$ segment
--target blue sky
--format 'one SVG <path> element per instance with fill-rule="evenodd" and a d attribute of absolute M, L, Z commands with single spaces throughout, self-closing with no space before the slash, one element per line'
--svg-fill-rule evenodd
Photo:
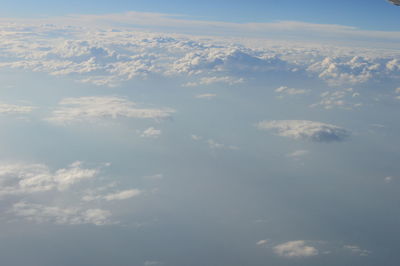
<path fill-rule="evenodd" d="M 400 120 L 400 33 L 397 22 L 400 8 L 383 1 L 199 1 L 67 1 L 18 1 L 2 3 L 0 18 L 0 264 L 8 266 L 74 266 L 78 265 L 115 266 L 265 266 L 328 266 L 349 265 L 356 266 L 399 266 L 400 178 Z"/>
<path fill-rule="evenodd" d="M 96 1 L 80 1 L 76 0 L 66 1 L 53 1 L 41 0 L 37 1 L 18 0 L 3 2 L 0 15 L 8 17 L 46 16 L 73 14 L 101 14 L 113 12 L 139 11 L 146 12 L 155 12 L 184 15 L 195 19 L 240 22 L 269 22 L 279 20 L 290 20 L 326 24 L 336 24 L 354 26 L 364 29 L 389 30 L 399 30 L 399 8 L 383 0 L 364 1 L 360 0 L 342 1 L 327 1 L 311 0 L 297 1 L 283 0 L 279 1 L 273 0 L 225 1 L 212 1 L 208 0 L 202 1 L 192 1 L 174 0 L 166 2 L 161 0 L 155 1 L 120 1 L 106 1 L 102 0 Z"/>

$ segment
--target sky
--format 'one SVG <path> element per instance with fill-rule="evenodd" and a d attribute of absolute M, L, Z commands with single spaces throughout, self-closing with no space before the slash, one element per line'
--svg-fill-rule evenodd
<path fill-rule="evenodd" d="M 350 265 L 358 266 L 398 265 L 400 169 L 399 163 L 400 53 L 399 8 L 385 1 L 205 1 L 198 3 L 183 1 L 41 1 L 17 1 L 2 3 L 0 15 L 0 265 L 15 266 L 54 266 L 91 265 L 104 266 L 273 265 L 277 266 Z"/>

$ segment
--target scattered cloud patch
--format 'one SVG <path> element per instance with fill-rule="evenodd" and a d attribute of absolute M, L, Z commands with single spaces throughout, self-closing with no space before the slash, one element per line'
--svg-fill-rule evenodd
<path fill-rule="evenodd" d="M 29 194 L 53 190 L 57 190 L 62 191 L 83 180 L 94 178 L 98 173 L 98 169 L 93 169 L 83 168 L 81 162 L 75 162 L 67 167 L 52 172 L 46 165 L 40 164 L 4 164 L 0 166 L 0 195 L 14 195 Z"/>
<path fill-rule="evenodd" d="M 257 246 L 266 246 L 264 245 L 268 244 L 269 240 L 265 239 L 263 240 L 261 240 L 256 243 Z"/>
<path fill-rule="evenodd" d="M 211 99 L 216 97 L 218 95 L 216 94 L 206 93 L 208 94 L 199 94 L 195 96 L 195 98 L 202 99 Z"/>
<path fill-rule="evenodd" d="M 52 123 L 64 125 L 67 124 L 79 122 L 95 121 L 100 119 L 109 118 L 109 119 L 124 118 L 157 119 L 164 119 L 170 117 L 175 110 L 168 108 L 161 109 L 147 108 L 139 108 L 136 103 L 130 101 L 124 98 L 112 96 L 93 96 L 93 97 L 65 98 L 60 102 L 58 107 L 47 120 Z"/>
<path fill-rule="evenodd" d="M 161 130 L 155 129 L 154 127 L 150 127 L 148 128 L 142 132 L 140 136 L 144 138 L 158 138 L 161 134 L 162 133 Z"/>
<path fill-rule="evenodd" d="M 297 150 L 291 153 L 287 154 L 287 158 L 288 157 L 292 158 L 297 159 L 301 157 L 305 156 L 309 154 L 309 151 L 307 150 Z"/>
<path fill-rule="evenodd" d="M 105 195 L 104 198 L 104 199 L 108 201 L 119 200 L 124 200 L 129 199 L 133 197 L 139 196 L 143 192 L 137 189 L 131 189 L 129 190 L 125 190 L 109 194 Z"/>
<path fill-rule="evenodd" d="M 275 130 L 279 136 L 288 137 L 297 140 L 306 140 L 316 142 L 332 142 L 343 141 L 350 136 L 350 132 L 343 128 L 334 125 L 311 121 L 305 120 L 275 120 L 273 121 L 263 121 L 258 123 L 257 127 L 262 130 Z"/>
<path fill-rule="evenodd" d="M 195 82 L 189 82 L 183 85 L 185 87 L 192 87 L 208 85 L 219 83 L 227 84 L 232 86 L 232 85 L 244 83 L 244 79 L 242 78 L 237 78 L 228 76 L 218 77 L 212 76 L 214 77 L 204 77 L 199 79 L 199 81 Z"/>
<path fill-rule="evenodd" d="M 64 208 L 56 206 L 49 206 L 24 202 L 19 202 L 14 204 L 10 212 L 16 216 L 32 222 L 41 223 L 52 223 L 64 225 L 76 225 L 87 224 L 102 225 L 113 224 L 110 220 L 111 214 L 109 211 L 101 209 L 93 209 L 71 208 Z"/>
<path fill-rule="evenodd" d="M 282 86 L 276 89 L 275 88 L 275 92 L 280 94 L 281 96 L 284 95 L 296 95 L 305 94 L 309 92 L 308 90 L 292 88 L 290 88 L 286 86 Z"/>
<path fill-rule="evenodd" d="M 367 256 L 372 252 L 364 249 L 363 249 L 356 245 L 346 245 L 342 247 L 345 249 L 351 251 L 351 252 L 360 256 Z"/>
<path fill-rule="evenodd" d="M 310 107 L 314 107 L 321 106 L 326 109 L 332 109 L 336 107 L 339 108 L 351 110 L 355 107 L 359 107 L 363 105 L 360 102 L 354 103 L 354 99 L 355 99 L 360 96 L 360 93 L 356 92 L 355 92 L 353 88 L 346 88 L 348 89 L 343 89 L 332 92 L 329 91 L 325 92 L 320 95 L 321 99 L 321 101 L 317 103 L 310 105 Z"/>
<path fill-rule="evenodd" d="M 87 191 L 85 196 L 82 197 L 82 200 L 87 202 L 94 201 L 104 200 L 107 201 L 115 201 L 126 200 L 140 195 L 144 192 L 142 190 L 136 189 L 122 190 L 109 193 L 100 193 L 105 190 L 103 189 L 97 189 L 93 190 L 93 189 Z"/>
<path fill-rule="evenodd" d="M 276 254 L 283 257 L 292 258 L 310 257 L 315 256 L 319 254 L 318 250 L 315 247 L 306 245 L 306 242 L 302 240 L 298 240 L 296 241 L 291 241 L 275 246 L 273 249 Z"/>
<path fill-rule="evenodd" d="M 201 142 L 207 145 L 210 149 L 215 150 L 239 150 L 239 147 L 232 145 L 227 145 L 216 141 L 212 139 L 205 139 L 204 137 L 196 135 L 191 135 L 192 140 L 197 142 Z"/>
<path fill-rule="evenodd" d="M 30 106 L 14 105 L 12 104 L 0 103 L 0 114 L 8 115 L 23 114 L 27 114 L 32 112 L 35 108 L 36 107 Z"/>

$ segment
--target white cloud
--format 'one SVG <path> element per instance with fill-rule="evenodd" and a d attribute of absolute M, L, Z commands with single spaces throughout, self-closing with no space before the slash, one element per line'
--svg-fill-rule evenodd
<path fill-rule="evenodd" d="M 111 29 L 121 25 L 132 25 L 158 31 L 164 30 L 165 31 L 181 33 L 189 33 L 194 35 L 237 36 L 244 38 L 258 37 L 264 39 L 266 35 L 271 39 L 277 38 L 286 39 L 288 35 L 291 37 L 290 41 L 293 41 L 293 35 L 298 40 L 315 40 L 319 41 L 323 40 L 327 43 L 337 42 L 354 44 L 354 42 L 371 44 L 388 41 L 395 43 L 400 40 L 400 32 L 390 31 L 380 31 L 362 30 L 356 27 L 332 24 L 316 24 L 298 21 L 281 21 L 258 23 L 238 23 L 184 19 L 186 17 L 168 14 L 139 12 L 130 11 L 125 13 L 94 15 L 72 15 L 65 17 L 38 19 L 23 19 L 22 21 L 31 25 L 50 25 L 54 24 L 63 25 L 81 26 L 84 25 L 92 29 L 100 27 L 104 29 Z M 8 18 L 0 20 L 2 23 L 21 23 L 21 19 L 12 19 Z M 45 26 L 51 29 L 51 26 Z"/>
<path fill-rule="evenodd" d="M 131 189 L 129 190 L 125 190 L 109 194 L 105 195 L 104 198 L 105 199 L 108 201 L 119 200 L 123 200 L 131 198 L 139 195 L 143 192 L 137 189 Z"/>
<path fill-rule="evenodd" d="M 0 114 L 7 114 L 11 115 L 16 114 L 27 114 L 31 112 L 36 108 L 32 106 L 13 105 L 13 104 L 0 103 Z"/>
<path fill-rule="evenodd" d="M 224 150 L 239 150 L 239 147 L 232 145 L 228 145 L 221 143 L 218 142 L 212 139 L 205 139 L 201 136 L 195 135 L 191 135 L 192 140 L 196 141 L 200 141 L 205 144 L 211 149 L 214 150 L 219 150 L 217 149 Z"/>
<path fill-rule="evenodd" d="M 288 154 L 287 156 L 292 158 L 296 158 L 294 159 L 301 157 L 302 157 L 309 154 L 309 151 L 307 150 L 297 150 L 293 152 Z"/>
<path fill-rule="evenodd" d="M 359 246 L 355 245 L 347 245 L 343 246 L 343 248 L 348 250 L 355 254 L 359 255 L 360 256 L 368 256 L 371 252 L 371 251 L 363 249 L 362 250 Z"/>
<path fill-rule="evenodd" d="M 349 137 L 350 133 L 349 131 L 343 128 L 334 125 L 311 121 L 303 120 L 277 120 L 273 121 L 263 121 L 258 123 L 257 127 L 262 130 L 276 130 L 278 135 L 294 139 L 298 139 L 307 140 L 315 142 L 325 142 L 342 141 Z"/>
<path fill-rule="evenodd" d="M 211 99 L 216 97 L 218 95 L 216 94 L 207 93 L 205 94 L 199 94 L 195 96 L 196 98 L 203 99 Z"/>
<path fill-rule="evenodd" d="M 276 254 L 283 257 L 294 258 L 305 257 L 309 257 L 318 255 L 318 251 L 315 247 L 306 245 L 305 241 L 301 240 L 296 240 L 298 241 L 291 241 L 275 246 L 273 249 Z"/>
<path fill-rule="evenodd" d="M 204 139 L 203 138 L 203 137 L 196 135 L 191 135 L 192 140 L 197 141 Z"/>
<path fill-rule="evenodd" d="M 342 89 L 334 91 L 333 92 L 327 91 L 321 94 L 320 97 L 322 98 L 320 102 L 310 105 L 310 107 L 313 107 L 322 106 L 326 109 L 332 109 L 335 107 L 351 110 L 354 107 L 360 107 L 362 104 L 358 102 L 357 103 L 351 102 L 349 102 L 360 96 L 360 93 L 356 92 L 351 88 L 346 88 L 348 89 Z"/>
<path fill-rule="evenodd" d="M 223 149 L 234 150 L 238 150 L 239 148 L 235 146 L 231 145 L 224 145 L 226 144 L 219 143 L 212 139 L 210 139 L 206 141 L 210 149 Z"/>
<path fill-rule="evenodd" d="M 256 245 L 261 246 L 262 246 L 266 245 L 269 241 L 265 239 L 266 240 L 261 240 L 256 243 Z"/>
<path fill-rule="evenodd" d="M 146 138 L 158 138 L 161 134 L 162 133 L 161 130 L 155 129 L 154 127 L 150 127 L 145 130 L 144 130 L 140 136 Z"/>
<path fill-rule="evenodd" d="M 18 217 L 21 217 L 26 220 L 38 223 L 51 223 L 67 225 L 74 225 L 87 224 L 102 225 L 111 224 L 110 218 L 111 214 L 109 211 L 100 209 L 65 208 L 63 208 L 56 206 L 47 206 L 39 204 L 28 203 L 24 202 L 19 202 L 14 204 L 11 210 L 11 213 Z"/>
<path fill-rule="evenodd" d="M 292 88 L 290 88 L 286 86 L 282 86 L 276 89 L 275 88 L 275 92 L 280 94 L 281 95 L 294 95 L 305 94 L 309 92 L 308 90 Z"/>
<path fill-rule="evenodd" d="M 53 172 L 45 165 L 41 164 L 24 164 L 20 163 L 14 164 L 4 164 L 0 166 L 0 195 L 11 195 L 28 194 L 53 190 L 66 190 L 71 186 L 86 179 L 90 179 L 96 176 L 98 173 L 98 169 L 92 169 L 82 168 L 82 162 L 76 162 L 65 168 L 60 169 Z"/>
<path fill-rule="evenodd" d="M 124 200 L 139 196 L 144 192 L 138 189 L 134 189 L 122 190 L 104 194 L 100 193 L 109 187 L 105 187 L 104 189 L 93 189 L 86 191 L 86 195 L 82 197 L 82 200 L 88 202 L 92 201 L 105 200 L 107 201 Z"/>
<path fill-rule="evenodd" d="M 244 81 L 244 79 L 242 78 L 238 78 L 227 76 L 220 77 L 216 77 L 212 76 L 213 77 L 206 77 L 200 78 L 200 80 L 196 82 L 189 82 L 183 85 L 183 86 L 188 87 L 192 87 L 204 85 L 209 85 L 217 83 L 224 83 L 229 85 L 233 85 L 243 83 Z M 181 65 L 179 68 L 181 69 L 183 67 L 189 69 L 188 66 Z M 182 60 L 182 64 L 186 64 L 183 62 Z M 193 63 L 193 61 L 190 62 Z"/>
<path fill-rule="evenodd" d="M 266 42 L 259 39 L 208 37 L 189 35 L 165 34 L 145 32 L 119 27 L 117 32 L 105 27 L 100 30 L 96 27 L 89 30 L 78 23 L 79 27 L 59 26 L 53 26 L 49 26 L 44 23 L 29 24 L 30 33 L 26 31 L 26 26 L 19 21 L 11 27 L 8 21 L 2 24 L 0 20 L 0 47 L 2 54 L 7 60 L 0 62 L 0 67 L 20 68 L 28 70 L 48 73 L 52 75 L 66 75 L 78 81 L 91 83 L 101 86 L 116 86 L 131 79 L 143 79 L 153 75 L 159 75 L 170 78 L 179 77 L 186 86 L 205 86 L 215 84 L 235 85 L 251 80 L 254 75 L 280 72 L 288 74 L 295 72 L 318 78 L 334 86 L 344 84 L 349 85 L 363 83 L 375 78 L 398 77 L 400 69 L 399 53 L 391 50 L 361 49 L 305 44 L 271 41 Z M 140 13 L 136 12 L 116 15 L 88 16 L 75 17 L 69 22 L 73 24 L 78 19 L 83 19 L 89 28 L 88 18 L 104 22 L 112 17 L 116 21 L 136 19 L 133 14 L 145 18 L 147 22 L 151 18 L 173 19 L 165 15 Z M 247 24 L 251 28 L 256 27 L 291 30 L 308 27 L 312 31 L 326 29 L 337 29 L 338 25 L 319 25 L 291 22 L 280 22 L 268 24 Z M 309 92 L 300 89 L 287 88 L 281 93 L 298 94 Z M 216 22 L 200 22 L 210 25 Z M 57 31 L 57 37 L 52 37 L 54 32 Z M 234 24 L 240 28 L 245 25 Z M 339 26 L 348 30 L 353 28 Z"/>
<path fill-rule="evenodd" d="M 60 107 L 53 111 L 52 116 L 47 119 L 50 122 L 57 124 L 67 124 L 75 122 L 81 122 L 97 120 L 105 118 L 115 119 L 120 117 L 133 118 L 161 119 L 170 117 L 175 110 L 167 108 L 162 109 L 148 108 L 141 108 L 137 107 L 137 104 L 126 99 L 113 96 L 93 96 L 93 97 L 65 98 L 59 103 Z"/>

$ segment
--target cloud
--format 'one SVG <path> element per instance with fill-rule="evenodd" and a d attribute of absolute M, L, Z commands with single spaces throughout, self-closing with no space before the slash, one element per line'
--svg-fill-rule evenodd
<path fill-rule="evenodd" d="M 360 84 L 373 80 L 398 77 L 400 70 L 399 52 L 345 47 L 323 46 L 319 44 L 297 44 L 267 40 L 235 38 L 211 37 L 145 32 L 126 27 L 117 26 L 110 28 L 105 27 L 99 30 L 99 25 L 89 31 L 87 27 L 93 22 L 87 18 L 103 22 L 112 20 L 119 21 L 137 19 L 136 15 L 151 23 L 154 18 L 173 19 L 167 15 L 141 13 L 137 12 L 116 15 L 88 16 L 69 17 L 69 22 L 73 24 L 81 18 L 86 23 L 78 23 L 76 27 L 57 23 L 52 26 L 42 23 L 31 23 L 28 32 L 25 24 L 18 20 L 11 28 L 8 21 L 0 24 L 0 47 L 4 60 L 0 60 L 0 68 L 15 68 L 57 75 L 67 76 L 77 81 L 103 86 L 117 86 L 124 82 L 135 79 L 144 79 L 155 76 L 162 76 L 166 78 L 178 78 L 185 86 L 232 85 L 244 83 L 259 75 L 282 73 L 288 75 L 302 75 L 323 80 L 331 86 Z M 337 26 L 317 25 L 290 22 L 268 23 L 269 28 L 292 30 L 302 28 L 308 28 L 322 32 L 328 29 L 337 29 Z M 280 93 L 291 95 L 304 93 L 309 91 L 285 87 Z M 259 24 L 248 24 L 252 28 Z M 208 22 L 207 25 L 211 25 L 215 22 Z"/>
<path fill-rule="evenodd" d="M 108 201 L 119 200 L 123 200 L 131 198 L 139 195 L 143 192 L 137 189 L 131 189 L 129 190 L 125 190 L 109 194 L 105 195 L 104 198 L 104 199 Z"/>
<path fill-rule="evenodd" d="M 355 245 L 346 245 L 344 246 L 343 247 L 343 248 L 348 250 L 355 254 L 358 254 L 360 256 L 367 256 L 372 252 L 364 249 L 361 249 L 359 246 Z"/>
<path fill-rule="evenodd" d="M 269 241 L 270 240 L 261 240 L 257 242 L 256 245 L 258 246 L 262 246 L 266 245 Z"/>
<path fill-rule="evenodd" d="M 328 142 L 343 141 L 350 136 L 350 132 L 343 128 L 334 125 L 311 121 L 303 120 L 276 120 L 272 121 L 262 121 L 257 124 L 257 127 L 262 130 L 275 130 L 279 136 L 287 137 L 298 140 L 298 139 L 311 141 L 316 142 Z"/>
<path fill-rule="evenodd" d="M 144 130 L 140 136 L 144 138 L 158 138 L 161 134 L 161 130 L 155 129 L 154 127 L 150 127 L 145 130 Z"/>
<path fill-rule="evenodd" d="M 57 190 L 62 191 L 67 189 L 71 186 L 86 179 L 94 178 L 98 173 L 98 169 L 93 169 L 83 168 L 81 162 L 75 162 L 67 167 L 52 172 L 46 165 L 40 164 L 23 164 L 19 163 L 15 164 L 4 164 L 0 166 L 0 195 L 12 195 L 29 194 L 53 190 Z"/>
<path fill-rule="evenodd" d="M 277 21 L 258 23 L 241 23 L 210 21 L 188 19 L 183 16 L 173 14 L 151 13 L 130 11 L 123 13 L 95 15 L 70 15 L 66 17 L 33 19 L 2 19 L 0 22 L 7 23 L 19 23 L 23 22 L 29 25 L 49 25 L 80 26 L 84 25 L 91 28 L 111 29 L 124 24 L 125 28 L 140 27 L 156 31 L 164 31 L 180 33 L 187 33 L 195 35 L 234 36 L 238 36 L 244 38 L 268 36 L 271 39 L 286 39 L 290 36 L 290 41 L 297 40 L 308 41 L 312 40 L 316 41 L 335 42 L 344 42 L 348 44 L 356 42 L 372 43 L 388 41 L 394 43 L 400 40 L 400 32 L 392 31 L 380 31 L 364 30 L 351 26 L 332 24 L 319 24 L 296 21 Z"/>
<path fill-rule="evenodd" d="M 221 143 L 218 142 L 212 139 L 205 139 L 201 136 L 195 135 L 191 135 L 192 140 L 196 141 L 200 141 L 208 146 L 210 149 L 215 150 L 221 149 L 222 150 L 239 150 L 239 147 L 232 145 L 228 145 Z"/>
<path fill-rule="evenodd" d="M 195 98 L 202 99 L 211 99 L 216 97 L 218 95 L 216 94 L 207 93 L 205 94 L 199 94 L 195 96 Z"/>
<path fill-rule="evenodd" d="M 287 156 L 291 158 L 299 159 L 297 158 L 302 157 L 309 154 L 309 151 L 305 150 L 297 150 L 293 152 L 288 154 Z"/>
<path fill-rule="evenodd" d="M 9 115 L 18 114 L 27 114 L 31 112 L 36 108 L 32 106 L 25 106 L 9 104 L 4 103 L 0 103 L 0 114 L 5 114 Z"/>
<path fill-rule="evenodd" d="M 274 252 L 278 255 L 284 257 L 292 258 L 309 257 L 318 255 L 318 251 L 315 247 L 306 245 L 305 241 L 301 240 L 296 240 L 298 241 L 291 241 L 278 245 L 273 248 Z"/>
<path fill-rule="evenodd" d="M 304 94 L 308 93 L 308 90 L 300 89 L 291 88 L 284 86 L 278 87 L 280 88 L 275 89 L 275 92 L 280 94 L 281 95 L 295 95 Z"/>
<path fill-rule="evenodd" d="M 170 117 L 175 110 L 168 108 L 161 109 L 149 108 L 139 108 L 136 103 L 135 103 L 123 98 L 112 96 L 91 96 L 93 97 L 65 98 L 59 103 L 60 107 L 53 111 L 52 115 L 46 119 L 50 122 L 63 125 L 78 122 L 96 121 L 97 120 L 106 118 L 110 119 L 114 119 L 122 117 L 129 118 L 152 119 L 164 119 Z"/>
<path fill-rule="evenodd" d="M 355 107 L 359 107 L 363 104 L 359 103 L 348 102 L 351 101 L 360 96 L 360 93 L 356 92 L 351 88 L 346 88 L 348 89 L 343 89 L 337 90 L 333 92 L 327 91 L 321 94 L 320 97 L 322 98 L 320 102 L 310 105 L 310 107 L 314 107 L 321 106 L 325 108 L 326 109 L 332 109 L 336 107 L 344 109 L 350 110 Z"/>
<path fill-rule="evenodd" d="M 14 204 L 10 212 L 16 216 L 21 217 L 26 220 L 38 223 L 52 223 L 64 225 L 74 225 L 87 224 L 102 225 L 111 224 L 110 218 L 111 214 L 109 211 L 100 209 L 65 208 L 63 208 L 56 206 L 47 206 L 39 204 L 28 203 L 24 202 L 19 202 Z"/>
<path fill-rule="evenodd" d="M 388 176 L 384 178 L 384 181 L 387 183 L 391 183 L 393 181 L 393 177 L 392 176 Z"/>
<path fill-rule="evenodd" d="M 94 190 L 87 190 L 86 195 L 82 197 L 82 200 L 86 202 L 97 201 L 101 200 L 112 201 L 119 200 L 117 201 L 129 199 L 140 195 L 143 193 L 141 190 L 135 189 L 123 190 L 105 194 L 98 193 L 102 191 L 102 189 L 96 189 Z"/>
<path fill-rule="evenodd" d="M 235 146 L 231 145 L 227 145 L 220 143 L 219 143 L 212 139 L 208 139 L 206 142 L 208 145 L 210 149 L 221 149 L 234 150 L 238 150 L 239 148 Z"/>
<path fill-rule="evenodd" d="M 217 77 L 214 76 L 210 77 L 206 77 L 200 78 L 200 80 L 196 82 L 189 82 L 183 85 L 185 87 L 192 87 L 204 85 L 209 85 L 217 83 L 222 83 L 226 84 L 231 85 L 239 84 L 244 82 L 244 79 L 242 78 L 238 78 L 227 76 Z M 182 64 L 179 68 L 179 69 L 183 67 Z M 188 66 L 185 67 L 189 70 Z M 191 64 L 193 62 L 192 60 Z"/>

